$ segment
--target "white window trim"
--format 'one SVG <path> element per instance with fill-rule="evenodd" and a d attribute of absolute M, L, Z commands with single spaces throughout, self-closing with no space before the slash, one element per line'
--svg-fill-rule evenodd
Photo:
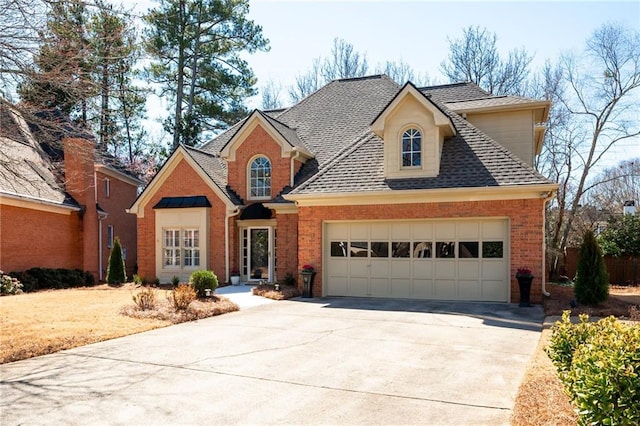
<path fill-rule="evenodd" d="M 200 233 L 200 228 L 194 226 L 188 227 L 170 226 L 168 227 L 163 227 L 162 230 L 161 265 L 163 270 L 197 270 L 202 268 L 202 257 L 203 249 L 201 244 L 202 240 Z M 198 245 L 188 246 L 185 243 L 185 231 L 198 231 Z M 166 260 L 165 253 L 166 249 L 177 250 L 178 264 L 166 265 Z M 166 231 L 178 232 L 178 246 L 166 246 Z M 198 253 L 198 265 L 186 265 L 185 259 L 187 259 L 186 252 L 188 249 L 195 253 L 196 249 Z M 194 258 L 193 253 L 189 258 L 193 261 Z M 175 243 L 175 234 L 172 238 Z M 175 253 L 172 259 L 176 258 Z"/>
<path fill-rule="evenodd" d="M 247 199 L 252 200 L 270 200 L 272 197 L 272 192 L 273 163 L 269 157 L 263 154 L 259 154 L 254 156 L 248 161 L 247 166 Z M 265 158 L 269 163 L 270 176 L 269 177 L 269 196 L 252 196 L 252 179 L 251 173 L 252 165 L 257 158 Z"/>
<path fill-rule="evenodd" d="M 112 248 L 113 246 L 115 235 L 114 226 L 112 225 L 107 225 L 107 239 L 106 237 L 107 242 L 107 246 L 108 248 Z"/>

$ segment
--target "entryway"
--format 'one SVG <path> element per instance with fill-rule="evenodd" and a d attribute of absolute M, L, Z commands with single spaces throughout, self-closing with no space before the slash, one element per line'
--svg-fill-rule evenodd
<path fill-rule="evenodd" d="M 272 259 L 273 247 L 273 227 L 248 227 L 243 230 L 244 237 L 243 242 L 244 265 L 245 273 L 248 282 L 253 282 L 265 280 L 271 283 L 273 274 L 272 275 L 273 263 Z"/>

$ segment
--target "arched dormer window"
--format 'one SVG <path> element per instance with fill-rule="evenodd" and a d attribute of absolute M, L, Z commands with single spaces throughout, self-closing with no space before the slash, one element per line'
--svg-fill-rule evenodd
<path fill-rule="evenodd" d="M 417 129 L 411 128 L 405 131 L 402 135 L 402 150 L 401 154 L 402 162 L 402 167 L 421 167 L 422 138 L 421 132 Z"/>
<path fill-rule="evenodd" d="M 271 164 L 268 158 L 262 156 L 258 156 L 250 163 L 249 178 L 249 199 L 263 199 L 271 197 Z"/>

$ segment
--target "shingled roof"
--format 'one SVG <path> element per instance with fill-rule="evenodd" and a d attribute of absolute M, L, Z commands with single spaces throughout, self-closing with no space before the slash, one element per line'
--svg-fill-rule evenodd
<path fill-rule="evenodd" d="M 344 193 L 428 189 L 494 187 L 516 185 L 549 184 L 548 180 L 492 139 L 456 114 L 448 111 L 458 131 L 456 136 L 446 139 L 443 145 L 439 174 L 435 177 L 392 179 L 386 179 L 384 175 L 384 152 L 383 141 L 372 132 L 368 132 L 359 142 L 306 182 L 293 190 L 292 194 Z"/>
<path fill-rule="evenodd" d="M 452 111 L 457 107 L 526 102 L 533 101 L 525 98 L 494 96 L 472 83 L 459 83 L 425 87 L 418 89 L 451 118 L 458 132 L 444 141 L 439 176 L 430 178 L 384 179 L 383 141 L 371 132 L 370 124 L 402 88 L 384 74 L 369 77 L 335 80 L 290 108 L 261 113 L 291 144 L 299 144 L 315 155 L 314 159 L 307 161 L 295 178 L 293 188 L 288 187 L 276 197 L 276 201 L 283 201 L 282 194 L 344 193 L 368 191 L 385 191 L 411 189 L 494 187 L 513 185 L 548 184 L 548 180 L 488 136 Z M 189 149 L 193 157 L 221 188 L 227 188 L 226 166 L 218 154 L 243 124 L 243 120 L 198 150 Z"/>
<path fill-rule="evenodd" d="M 60 177 L 56 173 L 56 166 L 34 138 L 27 123 L 13 107 L 0 99 L 0 143 L 2 147 L 0 151 L 0 194 L 47 203 L 73 209 L 79 209 L 78 203 L 66 193 L 60 182 Z"/>

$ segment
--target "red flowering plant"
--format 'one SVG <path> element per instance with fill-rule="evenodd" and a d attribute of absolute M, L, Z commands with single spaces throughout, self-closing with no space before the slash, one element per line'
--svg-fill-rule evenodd
<path fill-rule="evenodd" d="M 240 274 L 239 270 L 235 269 L 233 269 L 230 273 L 231 276 L 240 276 Z"/>
<path fill-rule="evenodd" d="M 516 275 L 516 278 L 531 278 L 533 277 L 531 269 L 530 270 L 527 266 L 523 267 L 518 268 Z"/>
<path fill-rule="evenodd" d="M 312 265 L 308 264 L 304 264 L 302 267 L 302 272 L 314 272 L 314 267 Z"/>

